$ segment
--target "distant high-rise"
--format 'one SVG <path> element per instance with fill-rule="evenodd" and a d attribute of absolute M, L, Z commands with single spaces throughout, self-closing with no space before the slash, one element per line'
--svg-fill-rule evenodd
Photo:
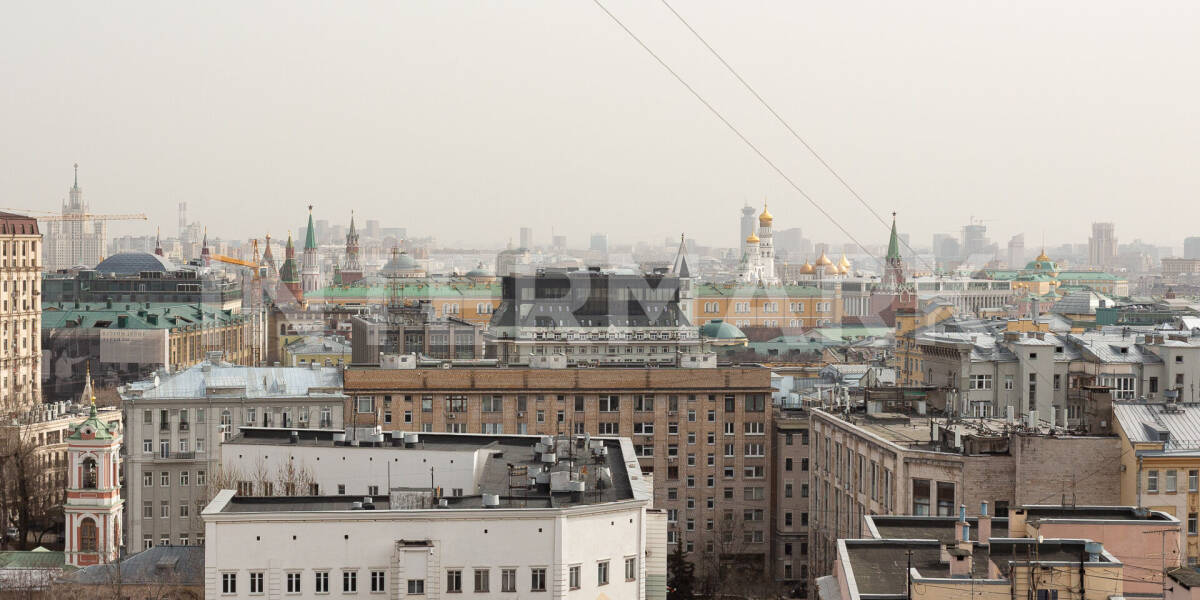
<path fill-rule="evenodd" d="M 1012 237 L 1008 243 L 1008 250 L 1007 265 L 1009 269 L 1019 269 L 1024 263 L 1025 250 L 1024 239 L 1024 233 Z"/>
<path fill-rule="evenodd" d="M 591 235 L 589 249 L 593 252 L 607 253 L 609 243 L 607 234 L 601 233 L 595 233 Z"/>
<path fill-rule="evenodd" d="M 78 166 L 76 163 L 74 184 L 69 191 L 69 200 L 62 204 L 62 214 L 65 219 L 47 223 L 45 235 L 45 251 L 44 258 L 47 272 L 79 266 L 90 268 L 95 267 L 103 258 L 106 246 L 106 221 L 86 218 L 90 213 L 90 207 L 83 198 L 82 190 L 78 183 Z"/>
<path fill-rule="evenodd" d="M 1092 235 L 1089 239 L 1088 248 L 1089 264 L 1096 267 L 1107 268 L 1115 266 L 1117 255 L 1117 240 L 1115 236 L 1115 225 L 1111 222 L 1093 222 L 1092 227 Z"/>
<path fill-rule="evenodd" d="M 521 227 L 519 233 L 520 247 L 530 249 L 533 247 L 533 230 L 529 227 Z"/>
<path fill-rule="evenodd" d="M 987 230 L 985 225 L 981 222 L 977 223 L 972 220 L 972 222 L 963 227 L 960 245 L 962 257 L 968 260 L 977 260 L 984 261 L 987 259 L 979 257 L 995 253 L 986 234 Z"/>
<path fill-rule="evenodd" d="M 1193 236 L 1184 239 L 1184 258 L 1191 259 L 1200 259 L 1200 236 Z"/>
<path fill-rule="evenodd" d="M 743 248 L 745 244 L 746 239 L 755 233 L 756 224 L 756 208 L 746 205 L 741 210 L 741 215 L 740 219 L 738 241 L 734 248 Z"/>
<path fill-rule="evenodd" d="M 555 251 L 562 252 L 566 251 L 567 247 L 567 240 L 566 236 L 562 235 L 554 235 L 552 239 L 552 246 Z"/>
<path fill-rule="evenodd" d="M 184 236 L 188 226 L 187 217 L 187 202 L 178 202 L 178 235 L 181 241 L 185 241 Z"/>

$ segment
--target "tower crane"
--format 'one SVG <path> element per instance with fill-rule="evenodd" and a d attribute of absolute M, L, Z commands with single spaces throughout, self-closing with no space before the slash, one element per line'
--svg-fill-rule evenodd
<path fill-rule="evenodd" d="M 141 213 L 131 214 L 95 214 L 91 213 L 69 214 L 60 214 L 47 211 L 7 208 L 0 208 L 0 210 L 9 211 L 20 213 L 43 213 L 44 216 L 29 215 L 40 221 L 54 222 L 71 221 L 81 221 L 96 220 L 100 221 L 117 220 L 139 220 L 144 221 L 148 219 L 146 215 Z"/>

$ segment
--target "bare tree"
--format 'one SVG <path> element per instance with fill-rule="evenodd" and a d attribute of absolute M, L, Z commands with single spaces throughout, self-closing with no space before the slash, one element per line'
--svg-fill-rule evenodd
<path fill-rule="evenodd" d="M 239 490 L 239 482 L 246 481 L 246 474 L 235 467 L 228 467 L 221 465 L 211 472 L 207 479 L 205 494 L 205 505 L 222 490 L 227 489 Z"/>
<path fill-rule="evenodd" d="M 0 429 L 0 515 L 3 519 L 5 527 L 14 526 L 18 529 L 17 549 L 28 550 L 30 534 L 36 535 L 34 545 L 40 545 L 45 535 L 56 528 L 62 521 L 62 505 L 65 490 L 56 484 L 57 473 L 47 464 L 51 457 L 47 453 L 41 452 L 36 439 L 23 424 Z"/>
<path fill-rule="evenodd" d="M 701 597 L 716 600 L 754 600 L 779 597 L 783 590 L 771 577 L 766 560 L 765 544 L 754 533 L 761 530 L 746 528 L 733 518 L 737 515 L 728 512 L 723 519 L 714 519 L 712 529 L 707 529 L 699 535 L 696 550 L 687 557 L 695 563 L 695 574 Z"/>
<path fill-rule="evenodd" d="M 275 481 L 276 485 L 276 494 L 284 496 L 294 496 L 307 495 L 311 484 L 316 482 L 311 470 L 301 461 L 299 465 L 290 458 L 276 469 Z"/>

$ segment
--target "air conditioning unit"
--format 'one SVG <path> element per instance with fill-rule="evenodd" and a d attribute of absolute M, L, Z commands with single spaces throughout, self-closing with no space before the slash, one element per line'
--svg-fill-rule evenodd
<path fill-rule="evenodd" d="M 669 416 L 676 416 L 678 415 L 678 411 L 668 411 L 667 414 Z"/>
<path fill-rule="evenodd" d="M 453 413 L 448 413 L 447 415 L 447 419 L 451 420 L 456 419 L 456 415 Z"/>
<path fill-rule="evenodd" d="M 515 414 L 518 418 L 522 418 L 525 417 L 525 412 L 523 411 L 519 411 Z"/>

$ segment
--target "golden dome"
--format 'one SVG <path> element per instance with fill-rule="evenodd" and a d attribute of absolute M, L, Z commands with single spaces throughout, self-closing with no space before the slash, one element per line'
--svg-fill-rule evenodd
<path fill-rule="evenodd" d="M 839 268 L 844 270 L 848 270 L 851 265 L 844 253 L 843 253 L 839 262 Z"/>
<path fill-rule="evenodd" d="M 828 266 L 832 265 L 832 261 L 828 258 L 824 251 L 817 260 L 814 266 Z"/>
<path fill-rule="evenodd" d="M 1047 261 L 1047 262 L 1051 260 L 1045 253 L 1043 248 L 1040 255 L 1035 258 L 1035 261 L 1040 262 Z"/>
<path fill-rule="evenodd" d="M 763 212 L 759 216 L 760 226 L 770 226 L 773 221 L 773 215 L 768 211 L 765 202 Z"/>
<path fill-rule="evenodd" d="M 755 234 L 751 232 L 751 235 L 747 237 L 746 242 L 748 243 L 757 244 L 760 242 L 760 238 Z"/>
<path fill-rule="evenodd" d="M 838 273 L 841 275 L 848 275 L 849 273 L 849 266 L 847 265 L 842 265 L 838 267 Z"/>
<path fill-rule="evenodd" d="M 800 274 L 814 274 L 814 269 L 813 265 L 806 261 L 800 268 Z"/>

